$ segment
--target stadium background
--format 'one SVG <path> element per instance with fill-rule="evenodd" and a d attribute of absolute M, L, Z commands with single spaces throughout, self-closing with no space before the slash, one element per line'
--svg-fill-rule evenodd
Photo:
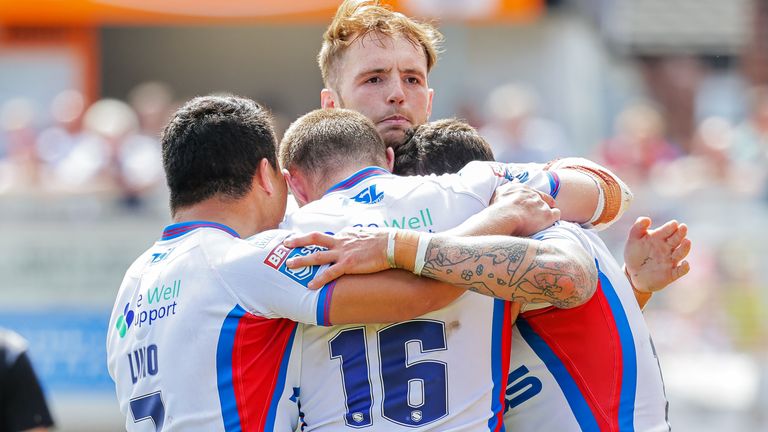
<path fill-rule="evenodd" d="M 491 141 L 512 160 L 544 160 L 561 154 L 591 157 L 613 167 L 634 189 L 637 201 L 622 221 L 602 235 L 620 258 L 627 227 L 637 215 L 650 214 L 657 224 L 674 217 L 689 224 L 694 247 L 690 257 L 692 273 L 653 300 L 645 314 L 654 335 L 671 403 L 670 420 L 677 430 L 714 431 L 756 431 L 768 428 L 768 267 L 765 224 L 768 214 L 768 94 L 759 87 L 768 85 L 768 1 L 762 0 L 450 0 L 404 0 L 387 2 L 406 14 L 434 20 L 446 37 L 445 50 L 429 80 L 436 92 L 433 119 L 463 116 L 491 137 L 520 135 L 518 149 L 498 137 Z M 282 130 L 297 116 L 317 107 L 322 83 L 315 59 L 324 29 L 338 4 L 337 0 L 196 2 L 117 0 L 0 0 L 0 325 L 15 329 L 30 341 L 30 351 L 61 431 L 122 430 L 122 422 L 105 364 L 105 333 L 111 305 L 124 270 L 158 235 L 169 219 L 156 135 L 174 106 L 193 96 L 219 91 L 252 97 L 272 108 Z"/>

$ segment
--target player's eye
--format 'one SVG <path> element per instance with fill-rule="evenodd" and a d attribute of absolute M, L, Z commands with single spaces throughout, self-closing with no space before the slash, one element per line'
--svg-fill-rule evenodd
<path fill-rule="evenodd" d="M 378 83 L 382 81 L 380 77 L 376 76 L 375 77 L 371 77 L 366 80 L 365 82 L 368 83 Z"/>
<path fill-rule="evenodd" d="M 417 77 L 407 77 L 406 80 L 409 84 L 421 84 L 421 79 Z"/>

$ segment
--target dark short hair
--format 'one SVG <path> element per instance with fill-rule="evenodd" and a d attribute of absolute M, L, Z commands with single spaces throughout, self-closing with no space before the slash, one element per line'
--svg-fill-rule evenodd
<path fill-rule="evenodd" d="M 232 96 L 206 96 L 195 98 L 187 102 L 174 114 L 164 130 L 161 137 L 163 164 L 170 192 L 170 213 L 175 214 L 178 209 L 192 205 L 215 196 L 234 199 L 243 197 L 251 188 L 253 177 L 257 172 L 260 161 L 265 157 L 276 170 L 276 141 L 271 116 L 267 110 L 250 99 Z"/>
<path fill-rule="evenodd" d="M 421 125 L 409 132 L 404 144 L 395 149 L 394 173 L 398 175 L 419 175 L 456 173 L 468 163 L 475 160 L 486 161 L 494 161 L 492 150 L 487 142 L 474 127 L 458 119 L 446 119 L 435 121 Z"/>
<path fill-rule="evenodd" d="M 338 108 L 316 109 L 291 123 L 280 144 L 279 157 L 281 166 L 285 169 L 297 168 L 317 179 L 326 177 L 339 167 L 351 164 L 381 165 L 386 163 L 386 146 L 371 120 L 356 111 Z"/>

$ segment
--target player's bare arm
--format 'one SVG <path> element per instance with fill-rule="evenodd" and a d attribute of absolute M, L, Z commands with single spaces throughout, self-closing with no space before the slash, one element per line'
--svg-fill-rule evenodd
<path fill-rule="evenodd" d="M 545 165 L 541 164 L 504 164 L 509 168 L 512 175 L 518 172 L 543 170 L 550 174 L 552 187 L 549 193 L 555 197 L 556 207 L 562 210 L 562 220 L 567 220 L 600 230 L 605 229 L 621 217 L 633 200 L 633 194 L 627 185 L 616 175 L 605 167 L 586 159 L 580 158 L 566 158 L 553 161 Z"/>
<path fill-rule="evenodd" d="M 538 241 L 524 238 L 496 236 L 464 237 L 434 236 L 401 230 L 362 229 L 354 231 L 343 231 L 333 236 L 317 233 L 294 237 L 286 241 L 289 247 L 311 244 L 315 244 L 329 248 L 325 252 L 294 258 L 287 263 L 289 267 L 334 263 L 324 272 L 316 277 L 309 286 L 320 286 L 344 274 L 358 274 L 376 272 L 395 266 L 438 280 L 494 297 L 522 302 L 547 302 L 562 308 L 578 306 L 588 300 L 596 287 L 597 275 L 595 266 L 584 250 L 574 244 L 562 241 Z M 420 259 L 420 248 L 426 252 Z M 394 254 L 385 253 L 389 249 L 394 249 Z"/>
<path fill-rule="evenodd" d="M 338 279 L 330 306 L 329 321 L 333 324 L 360 323 L 381 323 L 407 320 L 444 307 L 464 293 L 466 288 L 455 286 L 429 278 L 423 278 L 402 270 L 388 270 L 383 272 L 363 275 L 346 275 Z M 485 209 L 457 228 L 457 232 L 467 235 L 510 233 L 530 234 L 550 226 L 559 219 L 559 210 L 550 208 L 551 199 L 526 186 L 519 184 L 509 184 L 501 187 L 491 206 Z"/>
<path fill-rule="evenodd" d="M 372 274 L 358 275 L 345 275 L 337 280 L 330 305 L 329 322 L 333 325 L 360 323 L 385 323 L 409 320 L 444 307 L 464 293 L 464 289 L 437 280 L 419 277 L 409 272 L 395 269 Z"/>
<path fill-rule="evenodd" d="M 529 185 L 554 197 L 554 206 L 562 211 L 562 219 L 600 230 L 605 229 L 621 217 L 633 200 L 633 195 L 630 189 L 621 179 L 608 169 L 592 161 L 581 158 L 566 158 L 553 161 L 547 164 L 504 164 L 481 162 L 475 164 L 489 164 L 499 176 L 503 172 L 505 177 L 516 183 L 523 176 L 530 172 L 545 171 L 549 178 L 548 182 L 542 177 L 525 180 Z"/>
<path fill-rule="evenodd" d="M 474 292 L 520 303 L 548 303 L 560 308 L 576 307 L 588 300 L 596 287 L 597 271 L 584 252 L 562 241 L 548 241 L 542 242 L 519 238 L 485 238 L 457 239 L 437 236 L 430 241 L 421 275 L 447 282 Z"/>
<path fill-rule="evenodd" d="M 571 157 L 559 159 L 548 163 L 546 169 L 556 171 L 561 179 L 563 197 L 559 197 L 558 207 L 575 212 L 572 214 L 564 212 L 564 219 L 578 222 L 599 230 L 604 229 L 620 218 L 632 202 L 633 194 L 627 185 L 616 175 L 608 169 L 588 159 Z M 592 188 L 585 186 L 589 182 L 593 183 Z"/>

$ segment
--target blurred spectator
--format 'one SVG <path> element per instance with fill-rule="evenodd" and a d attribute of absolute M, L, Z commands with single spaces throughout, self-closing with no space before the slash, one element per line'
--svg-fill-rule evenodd
<path fill-rule="evenodd" d="M 768 160 L 768 87 L 759 87 L 753 89 L 750 96 L 748 118 L 743 122 L 737 126 L 734 135 L 734 142 L 731 151 L 731 155 L 735 161 L 747 161 Z"/>
<path fill-rule="evenodd" d="M 731 144 L 732 126 L 727 120 L 719 117 L 711 117 L 704 120 L 698 127 L 692 141 L 691 153 L 661 166 L 656 166 L 652 183 L 655 187 L 655 193 L 664 196 L 678 197 L 699 191 L 710 191 L 714 188 L 731 186 L 731 177 L 733 173 L 728 154 L 728 149 Z"/>
<path fill-rule="evenodd" d="M 600 149 L 601 157 L 607 166 L 616 170 L 630 185 L 642 183 L 649 179 L 652 170 L 658 163 L 674 160 L 681 154 L 680 150 L 665 138 L 665 125 L 661 114 L 654 108 L 647 104 L 633 104 L 622 111 L 617 118 L 615 128 L 615 136 L 604 142 Z"/>
<path fill-rule="evenodd" d="M 0 328 L 0 431 L 29 431 L 42 432 L 54 425 L 42 390 L 26 352 L 27 348 L 27 343 L 21 336 L 9 330 Z"/>
<path fill-rule="evenodd" d="M 553 159 L 570 155 L 565 136 L 561 128 L 554 122 L 538 117 L 536 113 L 538 98 L 535 92 L 531 89 L 522 85 L 512 83 L 501 86 L 492 91 L 487 101 L 489 123 L 480 130 L 493 149 L 495 160 L 502 162 L 546 162 Z"/>
<path fill-rule="evenodd" d="M 36 113 L 32 101 L 26 98 L 17 98 L 6 101 L 0 108 L 0 133 L 5 135 L 6 147 L 4 151 L 6 157 L 0 161 L 0 191 L 33 189 L 38 186 L 40 179 L 41 162 L 38 156 L 35 143 L 36 135 L 34 124 Z"/>
<path fill-rule="evenodd" d="M 36 139 L 36 148 L 37 154 L 44 166 L 44 170 L 41 181 L 41 186 L 47 189 L 51 188 L 57 189 L 62 181 L 57 174 L 60 164 L 69 156 L 71 151 L 79 146 L 82 142 L 96 138 L 82 131 L 82 119 L 86 108 L 84 97 L 78 90 L 65 90 L 57 95 L 50 104 L 50 112 L 53 124 L 42 130 Z"/>
<path fill-rule="evenodd" d="M 32 102 L 24 98 L 11 99 L 0 106 L 0 132 L 3 136 L 4 148 L 0 150 L 0 192 L 53 192 L 66 193 L 119 192 L 121 203 L 131 207 L 139 205 L 143 194 L 161 183 L 163 179 L 159 141 L 159 134 L 172 105 L 171 92 L 154 82 L 132 92 L 132 99 L 142 112 L 141 117 L 124 102 L 111 99 L 98 101 L 86 109 L 84 96 L 76 90 L 66 90 L 54 97 L 50 106 L 50 117 L 53 121 L 39 133 L 35 127 L 42 117 L 35 110 Z"/>
<path fill-rule="evenodd" d="M 128 101 L 138 116 L 140 134 L 159 139 L 160 134 L 175 108 L 173 96 L 173 92 L 167 84 L 161 82 L 149 81 L 140 84 L 136 86 L 129 92 Z"/>
<path fill-rule="evenodd" d="M 736 166 L 736 170 L 751 179 L 749 184 L 753 185 L 752 195 L 760 195 L 766 192 L 766 179 L 768 179 L 768 86 L 753 88 L 749 103 L 749 111 L 747 119 L 736 127 L 733 134 L 733 141 L 730 147 L 730 157 Z"/>

